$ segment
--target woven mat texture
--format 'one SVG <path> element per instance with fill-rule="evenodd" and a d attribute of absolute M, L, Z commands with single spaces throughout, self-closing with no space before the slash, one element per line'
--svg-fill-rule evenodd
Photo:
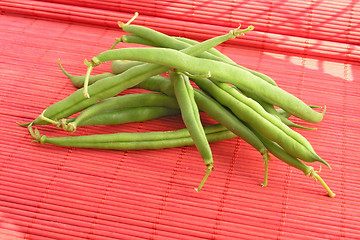
<path fill-rule="evenodd" d="M 41 239 L 274 239 L 360 239 L 360 170 L 358 158 L 360 154 L 360 45 L 360 3 L 356 1 L 296 1 L 144 1 L 87 0 L 79 1 L 55 0 L 50 1 L 2 0 L 0 4 L 0 139 L 0 240 Z M 279 86 L 311 105 L 328 106 L 322 123 L 312 124 L 293 119 L 297 123 L 310 127 L 318 127 L 316 131 L 297 130 L 309 140 L 318 154 L 332 165 L 332 171 L 323 167 L 320 174 L 336 194 L 336 199 L 329 198 L 320 184 L 274 157 L 269 164 L 269 186 L 261 188 L 264 171 L 261 155 L 239 137 L 211 144 L 216 166 L 201 192 L 193 191 L 204 175 L 204 164 L 194 146 L 160 150 L 128 151 L 97 150 L 61 147 L 31 143 L 32 139 L 26 128 L 19 127 L 15 122 L 29 122 L 37 116 L 48 106 L 70 95 L 76 90 L 58 68 L 58 59 L 71 74 L 83 75 L 87 71 L 83 61 L 109 48 L 116 38 L 124 34 L 117 26 L 117 21 L 127 21 L 135 11 L 141 13 L 134 23 L 150 27 L 168 34 L 202 40 L 225 33 L 241 24 L 245 27 L 252 24 L 256 29 L 237 39 L 229 41 L 216 48 L 240 64 L 271 76 Z M 109 127 L 93 126 L 79 128 L 76 134 L 110 133 L 124 131 L 139 132 L 178 129 L 184 127 L 180 117 L 175 117 Z M 51 136 L 68 134 L 50 126 L 39 126 L 41 133 Z M 109 63 L 94 69 L 94 74 L 110 70 Z M 213 124 L 212 120 L 204 116 L 204 124 Z M 122 94 L 138 92 L 140 90 L 127 90 Z M 320 164 L 309 164 L 319 171 Z"/>

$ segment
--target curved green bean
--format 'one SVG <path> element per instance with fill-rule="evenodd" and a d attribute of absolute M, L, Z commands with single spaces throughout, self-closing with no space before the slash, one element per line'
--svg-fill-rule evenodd
<path fill-rule="evenodd" d="M 121 150 L 131 150 L 154 149 L 159 149 L 195 145 L 187 129 L 182 129 L 170 131 L 146 132 L 129 133 L 127 132 L 108 134 L 61 137 L 48 137 L 44 135 L 41 135 L 37 129 L 33 130 L 30 124 L 28 128 L 31 135 L 36 141 L 42 144 L 46 143 L 55 145 L 68 147 L 91 148 Z M 236 135 L 229 131 L 224 127 L 218 124 L 215 125 L 204 127 L 209 142 L 216 142 L 237 137 Z"/>
<path fill-rule="evenodd" d="M 179 109 L 157 106 L 143 106 L 139 107 L 133 107 L 120 109 L 113 111 L 102 112 L 95 115 L 85 120 L 78 123 L 77 126 L 104 125 L 115 125 L 128 123 L 139 122 L 144 122 L 150 120 L 158 119 L 163 117 L 170 116 L 179 115 L 180 111 Z M 76 120 L 76 118 L 69 118 L 71 119 L 66 119 L 66 123 L 70 123 Z"/>
<path fill-rule="evenodd" d="M 73 85 L 74 86 L 77 88 L 79 88 L 83 87 L 85 78 L 85 75 L 79 76 L 69 74 L 63 67 L 59 59 L 59 66 L 61 70 L 69 79 Z M 89 79 L 89 85 L 90 85 L 97 81 L 105 78 L 114 76 L 114 74 L 109 72 L 105 72 L 107 73 L 104 73 L 96 75 L 91 75 Z M 117 72 L 119 72 L 118 70 Z"/>
<path fill-rule="evenodd" d="M 100 113 L 106 111 L 110 112 L 125 108 L 133 107 L 150 106 L 159 106 L 177 109 L 179 108 L 177 102 L 174 98 L 158 93 L 140 93 L 136 94 L 128 94 L 116 97 L 109 98 L 102 101 L 87 108 L 72 122 L 68 124 L 63 124 L 63 128 L 68 131 L 72 132 L 76 131 L 77 126 L 81 125 L 83 121 L 84 122 Z"/>

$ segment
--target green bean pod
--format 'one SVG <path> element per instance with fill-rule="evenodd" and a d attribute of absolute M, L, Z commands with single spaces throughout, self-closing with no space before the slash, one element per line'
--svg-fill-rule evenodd
<path fill-rule="evenodd" d="M 76 131 L 77 126 L 82 125 L 82 122 L 86 121 L 91 118 L 105 111 L 109 112 L 114 111 L 125 108 L 137 107 L 146 106 L 159 106 L 177 109 L 179 108 L 177 101 L 173 98 L 159 93 L 140 93 L 136 94 L 129 94 L 116 97 L 112 97 L 104 100 L 87 108 L 72 122 L 63 125 L 64 130 L 72 132 Z"/>
<path fill-rule="evenodd" d="M 111 62 L 111 69 L 112 73 L 117 74 L 121 73 L 135 66 L 137 66 L 145 63 L 141 62 L 135 61 L 119 60 L 116 60 Z"/>
<path fill-rule="evenodd" d="M 61 70 L 69 79 L 73 85 L 74 86 L 77 88 L 79 88 L 83 87 L 84 83 L 85 75 L 78 76 L 69 74 L 63 67 L 59 59 L 59 65 Z M 104 73 L 96 75 L 91 75 L 89 79 L 89 85 L 90 85 L 97 81 L 105 78 L 114 76 L 114 74 L 109 72 L 105 72 L 107 73 Z M 118 70 L 117 72 L 119 72 Z"/>
<path fill-rule="evenodd" d="M 64 137 L 48 137 L 40 134 L 36 128 L 34 132 L 31 125 L 28 128 L 33 138 L 42 144 L 46 143 L 55 145 L 68 147 L 91 148 L 121 150 L 132 150 L 155 149 L 160 149 L 194 145 L 194 143 L 187 129 L 182 129 L 170 131 L 146 132 L 129 133 L 127 132 L 108 134 L 89 135 Z M 215 125 L 204 127 L 209 142 L 216 142 L 237 137 L 236 135 L 229 131 L 224 127 L 218 124 Z"/>
<path fill-rule="evenodd" d="M 194 94 L 193 90 L 191 86 L 189 88 L 190 81 L 188 77 L 183 74 L 174 72 L 169 72 L 170 78 L 174 87 L 174 91 L 178 104 L 180 108 L 183 121 L 191 136 L 198 150 L 204 161 L 205 165 L 209 166 L 209 165 L 213 164 L 212 152 L 206 137 L 206 135 L 201 122 L 198 109 L 194 98 Z"/>
<path fill-rule="evenodd" d="M 251 98 L 257 102 L 270 114 L 276 117 L 282 121 L 280 122 L 282 122 L 289 127 L 293 127 L 303 129 L 312 130 L 316 130 L 316 128 L 311 128 L 303 126 L 300 125 L 295 123 L 290 120 L 284 115 L 278 112 L 274 107 L 274 106 L 262 100 L 250 93 L 246 93 L 247 96 Z"/>
<path fill-rule="evenodd" d="M 163 118 L 161 117 L 179 115 L 181 110 L 172 108 L 157 106 L 142 106 L 140 107 L 134 107 L 119 109 L 114 111 L 104 112 L 99 113 L 92 117 L 78 123 L 77 126 L 104 125 L 115 125 L 128 123 L 139 122 L 143 122 L 156 119 Z M 70 119 L 66 119 L 67 123 L 70 123 L 76 120 L 76 118 L 72 118 Z"/>
<path fill-rule="evenodd" d="M 143 38 L 136 35 L 128 34 L 130 35 L 124 35 L 117 41 L 125 43 L 130 43 L 142 45 L 146 46 L 159 47 L 158 45 L 151 41 Z M 127 25 L 130 26 L 134 26 L 132 25 Z"/>
<path fill-rule="evenodd" d="M 151 48 L 128 48 L 122 49 L 110 50 L 103 52 L 92 58 L 92 64 L 96 66 L 104 62 L 119 59 L 141 61 L 162 65 L 195 74 L 202 74 L 211 70 L 211 79 L 221 82 L 227 82 L 232 84 L 239 88 L 253 93 L 265 101 L 282 108 L 296 116 L 306 121 L 316 123 L 322 120 L 324 112 L 320 113 L 313 110 L 306 104 L 298 98 L 282 89 L 267 82 L 242 69 L 222 62 L 194 57 L 182 52 L 171 49 Z"/>

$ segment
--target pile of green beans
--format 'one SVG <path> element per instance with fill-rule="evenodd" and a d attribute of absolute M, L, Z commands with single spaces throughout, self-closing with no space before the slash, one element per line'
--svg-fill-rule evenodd
<path fill-rule="evenodd" d="M 31 122 L 19 125 L 27 127 L 35 142 L 71 147 L 125 150 L 158 149 L 194 145 L 198 150 L 206 167 L 206 173 L 196 190 L 200 191 L 215 165 L 210 143 L 238 137 L 245 141 L 260 153 L 265 164 L 265 176 L 261 186 L 268 186 L 268 163 L 271 154 L 287 164 L 320 182 L 325 188 L 330 197 L 336 197 L 315 169 L 305 163 L 319 162 L 331 168 L 329 164 L 317 154 L 308 140 L 293 128 L 300 128 L 310 130 L 316 129 L 299 125 L 290 120 L 291 115 L 310 123 L 317 123 L 322 120 L 326 107 L 320 112 L 315 110 L 320 107 L 310 106 L 278 86 L 273 79 L 262 73 L 241 66 L 214 48 L 218 45 L 254 29 L 251 25 L 243 30 L 238 28 L 200 43 L 190 39 L 169 36 L 149 28 L 132 24 L 137 14 L 126 23 L 119 22 L 119 26 L 128 34 L 116 39 L 110 49 L 100 53 L 89 61 L 85 60 L 87 71 L 83 76 L 68 74 L 59 61 L 60 68 L 78 90 L 62 100 L 48 107 Z M 179 115 L 186 128 L 171 131 L 141 132 L 134 133 L 130 132 L 77 136 L 51 137 L 41 135 L 36 125 L 53 124 L 66 131 L 75 132 L 78 127 L 94 125 L 113 125 L 147 121 Z M 90 75 L 94 67 L 111 60 L 111 72 L 106 72 L 96 75 Z M 218 122 L 210 126 L 203 126 L 200 112 Z M 130 88 L 147 90 L 141 93 L 119 94 Z M 139 44 L 139 47 L 125 48 L 123 43 Z M 123 47 L 114 49 L 119 43 Z"/>

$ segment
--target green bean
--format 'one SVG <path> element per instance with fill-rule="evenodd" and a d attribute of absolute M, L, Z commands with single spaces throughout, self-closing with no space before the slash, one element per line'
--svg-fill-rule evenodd
<path fill-rule="evenodd" d="M 227 61 L 230 62 L 230 61 L 234 63 L 230 58 L 223 54 L 221 52 L 214 48 L 207 50 L 208 53 L 220 58 L 222 58 Z M 182 42 L 186 43 L 186 46 L 184 43 L 183 47 L 187 47 L 191 45 L 195 45 L 199 43 L 198 41 L 191 39 L 183 37 L 173 37 L 176 39 Z M 175 46 L 168 46 L 166 47 L 172 48 L 177 50 L 181 50 L 180 46 L 175 48 L 173 47 Z M 164 47 L 163 45 L 159 45 L 156 47 Z"/>
<path fill-rule="evenodd" d="M 92 58 L 92 64 L 95 66 L 107 61 L 122 59 L 148 62 L 162 65 L 195 74 L 202 74 L 210 69 L 211 69 L 211 79 L 221 82 L 227 82 L 247 91 L 254 93 L 265 101 L 282 108 L 296 116 L 310 122 L 320 122 L 322 119 L 325 111 L 321 113 L 314 111 L 305 103 L 293 95 L 276 86 L 270 84 L 255 76 L 249 72 L 225 63 L 212 60 L 193 57 L 185 53 L 170 49 L 148 48 L 128 48 L 124 49 L 110 50 L 103 52 Z"/>
<path fill-rule="evenodd" d="M 199 111 L 195 102 L 194 95 L 194 91 L 191 85 L 188 77 L 183 74 L 174 72 L 169 72 L 170 78 L 172 82 L 174 88 L 174 92 L 178 103 L 180 108 L 183 121 L 191 136 L 200 154 L 204 161 L 204 163 L 207 167 L 207 171 L 206 178 L 210 173 L 213 169 L 213 161 L 212 152 L 209 144 L 207 140 L 206 135 L 200 120 Z M 200 191 L 205 181 L 203 181 L 196 190 Z"/>
<path fill-rule="evenodd" d="M 117 41 L 125 43 L 132 43 L 147 46 L 159 47 L 158 45 L 151 41 L 143 38 L 136 35 L 123 35 L 121 38 L 117 39 Z M 131 24 L 130 26 L 132 26 Z"/>
<path fill-rule="evenodd" d="M 37 129 L 33 130 L 30 124 L 28 128 L 31 135 L 36 141 L 42 144 L 47 143 L 60 146 L 86 148 L 110 149 L 115 150 L 131 150 L 154 149 L 159 149 L 195 145 L 187 129 L 182 129 L 170 131 L 144 132 L 131 133 L 127 132 L 108 134 L 88 135 L 64 137 L 48 137 L 44 135 L 41 135 Z M 216 142 L 236 137 L 236 135 L 229 131 L 224 127 L 218 124 L 205 127 L 205 131 L 209 142 Z"/>
<path fill-rule="evenodd" d="M 284 109 L 279 108 L 275 110 L 279 113 L 277 114 L 279 114 L 284 117 L 287 118 L 288 118 L 293 115 L 289 113 L 284 110 Z M 309 105 L 310 108 L 323 108 L 319 106 Z"/>
<path fill-rule="evenodd" d="M 112 73 L 117 74 L 121 73 L 131 68 L 132 67 L 137 66 L 145 63 L 141 62 L 134 61 L 120 60 L 114 60 L 116 61 L 112 61 L 111 65 L 111 69 Z"/>
<path fill-rule="evenodd" d="M 144 89 L 150 91 L 156 92 L 160 92 L 165 94 L 169 96 L 175 97 L 173 86 L 169 78 L 168 77 L 160 76 L 154 76 L 152 77 L 147 79 L 134 86 L 133 88 Z"/>
<path fill-rule="evenodd" d="M 324 187 L 328 193 L 329 196 L 333 198 L 335 197 L 335 195 L 328 186 L 325 182 L 317 173 L 312 167 L 306 165 L 302 162 L 288 153 L 282 148 L 279 145 L 263 136 L 261 133 L 249 125 L 247 125 L 257 136 L 264 144 L 271 153 L 275 156 L 282 161 L 295 168 L 300 170 L 301 171 L 307 176 L 309 176 L 320 182 Z"/>
<path fill-rule="evenodd" d="M 266 137 L 276 142 L 286 150 L 290 154 L 304 161 L 309 162 L 319 161 L 329 167 L 328 163 L 322 159 L 312 150 L 308 149 L 309 146 L 305 146 L 301 143 L 292 137 L 291 137 L 285 132 L 281 130 L 269 120 L 263 117 L 256 111 L 247 105 L 240 101 L 236 101 L 236 99 L 211 81 L 207 79 L 198 79 L 194 80 L 199 87 L 210 94 L 218 101 L 222 104 L 227 107 L 240 119 L 249 124 L 255 128 L 259 131 Z M 274 118 L 279 122 L 281 123 L 279 119 Z"/>
<path fill-rule="evenodd" d="M 123 31 L 134 34 L 137 37 L 125 37 L 127 42 L 140 43 L 144 45 L 159 47 L 159 46 L 178 50 L 182 50 L 196 44 L 190 44 L 183 41 L 167 35 L 149 28 L 137 25 L 129 24 L 125 24 L 119 21 L 119 27 L 123 29 Z M 240 27 L 234 31 L 234 30 L 229 32 L 230 39 L 235 38 L 234 34 L 238 35 L 237 36 L 249 31 L 253 30 L 254 28 L 253 26 L 249 26 L 249 27 L 243 30 L 239 30 Z M 212 54 L 206 52 L 199 54 L 199 57 L 208 57 L 212 55 Z M 225 37 L 224 35 L 219 37 Z M 124 35 L 127 36 L 129 35 Z"/>
<path fill-rule="evenodd" d="M 109 98 L 102 101 L 89 107 L 82 112 L 74 121 L 68 124 L 63 124 L 62 127 L 66 130 L 72 132 L 76 131 L 77 126 L 82 125 L 82 122 L 86 121 L 102 112 L 106 111 L 110 112 L 125 108 L 133 107 L 150 106 L 159 106 L 177 109 L 179 108 L 177 101 L 173 98 L 159 93 L 140 93 L 136 94 L 129 94 L 116 97 Z"/>
<path fill-rule="evenodd" d="M 172 108 L 156 106 L 143 106 L 139 107 L 134 107 L 119 109 L 118 110 L 99 113 L 77 124 L 77 126 L 103 125 L 115 125 L 127 123 L 138 122 L 143 122 L 168 116 L 172 116 L 180 114 L 180 110 Z M 65 119 L 68 124 L 76 120 L 76 118 Z"/>
<path fill-rule="evenodd" d="M 60 68 L 64 74 L 68 77 L 71 82 L 76 88 L 80 88 L 83 87 L 84 83 L 85 75 L 81 76 L 72 75 L 67 72 L 66 72 L 61 63 L 59 59 L 59 64 Z M 89 85 L 90 85 L 99 80 L 102 79 L 113 76 L 115 74 L 108 72 L 100 74 L 90 76 L 89 81 Z"/>

